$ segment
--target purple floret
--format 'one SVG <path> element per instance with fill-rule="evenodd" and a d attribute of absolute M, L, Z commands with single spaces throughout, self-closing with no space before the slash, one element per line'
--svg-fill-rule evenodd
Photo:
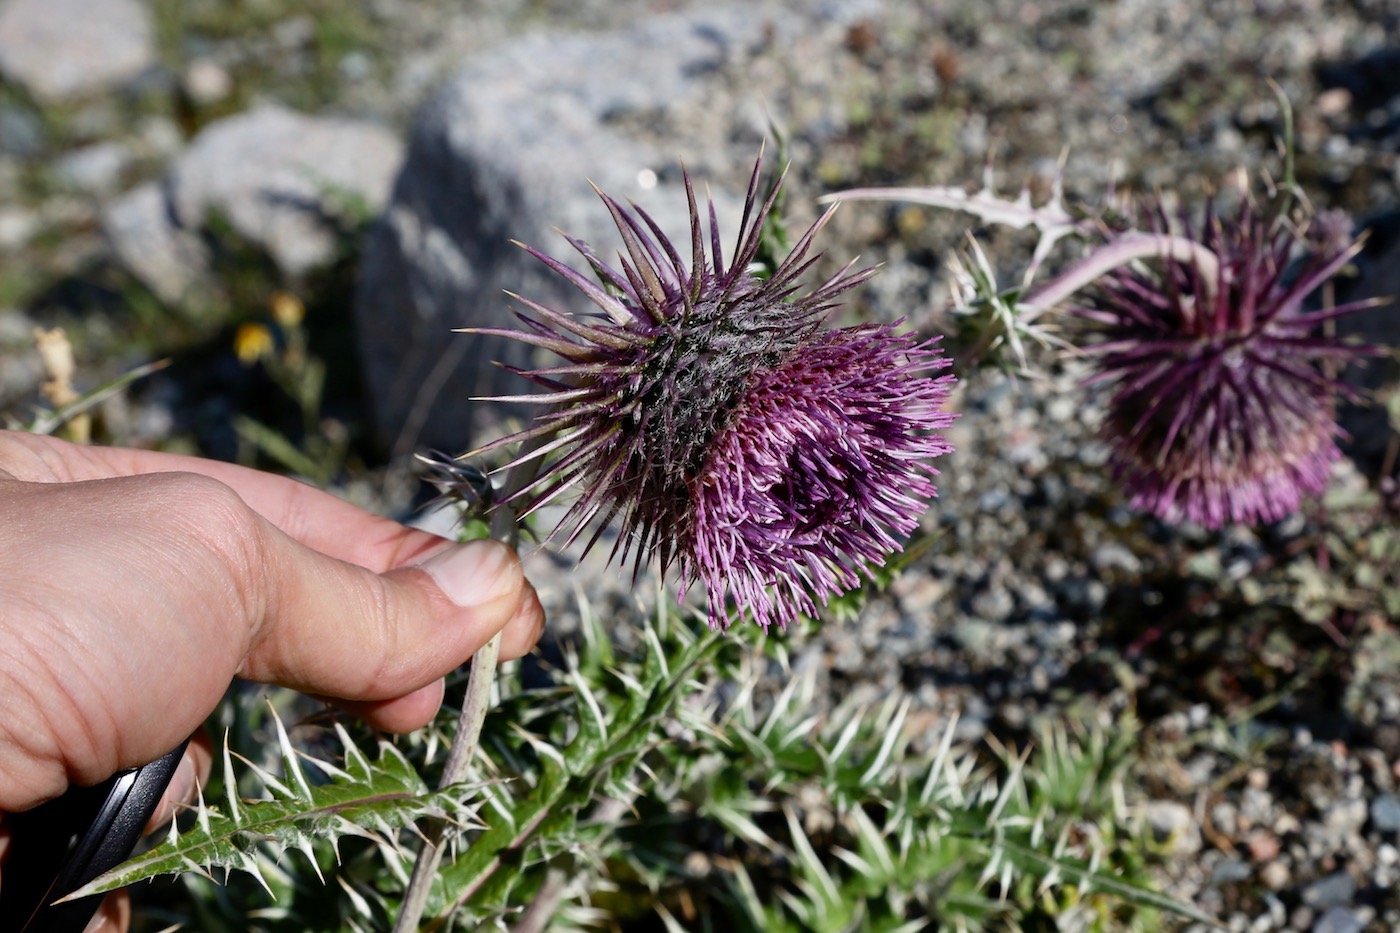
<path fill-rule="evenodd" d="M 795 349 L 781 365 L 755 375 L 734 423 L 713 442 L 709 462 L 693 484 L 694 516 L 681 561 L 683 583 L 699 579 L 713 596 L 728 587 L 736 603 L 766 628 L 775 621 L 784 628 L 801 613 L 811 616 L 832 597 L 860 585 L 865 568 L 882 563 L 918 525 L 919 517 L 937 494 L 929 459 L 950 452 L 951 445 L 933 430 L 947 427 L 955 417 L 943 410 L 953 378 L 925 376 L 950 364 L 931 343 L 920 344 L 888 327 L 864 326 L 822 332 Z M 724 609 L 711 600 L 710 625 L 725 625 Z"/>

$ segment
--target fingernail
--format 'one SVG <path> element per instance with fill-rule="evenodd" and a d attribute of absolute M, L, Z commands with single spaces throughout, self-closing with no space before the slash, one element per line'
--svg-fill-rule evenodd
<path fill-rule="evenodd" d="M 179 805 L 189 804 L 195 801 L 197 795 L 196 784 L 196 765 L 188 753 L 182 757 L 169 786 L 169 797 Z"/>
<path fill-rule="evenodd" d="M 493 540 L 483 539 L 455 546 L 435 555 L 420 565 L 435 580 L 442 591 L 453 603 L 464 608 L 482 605 L 514 592 L 519 588 L 520 572 L 514 553 L 502 543 Z"/>
<path fill-rule="evenodd" d="M 190 756 L 186 754 L 182 758 L 158 806 L 149 819 L 143 833 L 154 833 L 172 819 L 182 806 L 192 803 L 196 797 L 196 767 Z"/>

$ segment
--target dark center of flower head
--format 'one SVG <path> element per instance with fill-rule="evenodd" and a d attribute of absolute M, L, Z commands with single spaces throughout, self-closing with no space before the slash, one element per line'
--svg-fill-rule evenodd
<path fill-rule="evenodd" d="M 702 299 L 690 310 L 677 313 L 675 326 L 659 329 L 644 357 L 639 404 L 641 437 L 639 455 L 643 461 L 656 467 L 672 493 L 684 495 L 684 486 L 694 480 L 704 466 L 712 439 L 730 424 L 755 373 L 774 368 L 817 326 L 814 322 L 797 322 L 801 309 L 765 296 L 759 281 L 738 283 L 731 291 L 742 291 L 726 301 L 702 288 Z"/>

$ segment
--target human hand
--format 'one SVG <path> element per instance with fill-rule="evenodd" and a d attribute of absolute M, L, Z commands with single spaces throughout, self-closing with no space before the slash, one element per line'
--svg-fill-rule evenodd
<path fill-rule="evenodd" d="M 383 519 L 296 481 L 219 462 L 159 453 L 71 445 L 51 438 L 0 430 L 0 721 L 0 814 L 29 808 L 62 793 L 72 783 L 91 785 L 113 773 L 155 759 L 197 730 L 235 677 L 283 685 L 328 698 L 386 731 L 407 731 L 430 722 L 442 699 L 442 678 L 501 630 L 503 658 L 520 657 L 535 644 L 543 628 L 543 611 L 513 552 L 495 541 L 460 544 Z M 188 791 L 208 761 L 208 749 L 197 745 L 172 784 L 172 798 Z"/>

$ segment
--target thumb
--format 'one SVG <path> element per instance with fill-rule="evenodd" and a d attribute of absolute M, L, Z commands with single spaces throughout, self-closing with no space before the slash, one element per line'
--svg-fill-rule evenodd
<path fill-rule="evenodd" d="M 326 556 L 267 526 L 263 584 L 266 603 L 238 676 L 253 680 L 276 683 L 360 705 L 404 697 L 426 688 L 438 690 L 437 681 L 466 660 L 493 636 L 510 626 L 502 656 L 520 656 L 533 645 L 543 624 L 543 612 L 513 550 L 498 542 L 487 539 L 441 548 L 420 563 L 379 573 Z M 430 718 L 439 694 L 431 692 Z"/>

